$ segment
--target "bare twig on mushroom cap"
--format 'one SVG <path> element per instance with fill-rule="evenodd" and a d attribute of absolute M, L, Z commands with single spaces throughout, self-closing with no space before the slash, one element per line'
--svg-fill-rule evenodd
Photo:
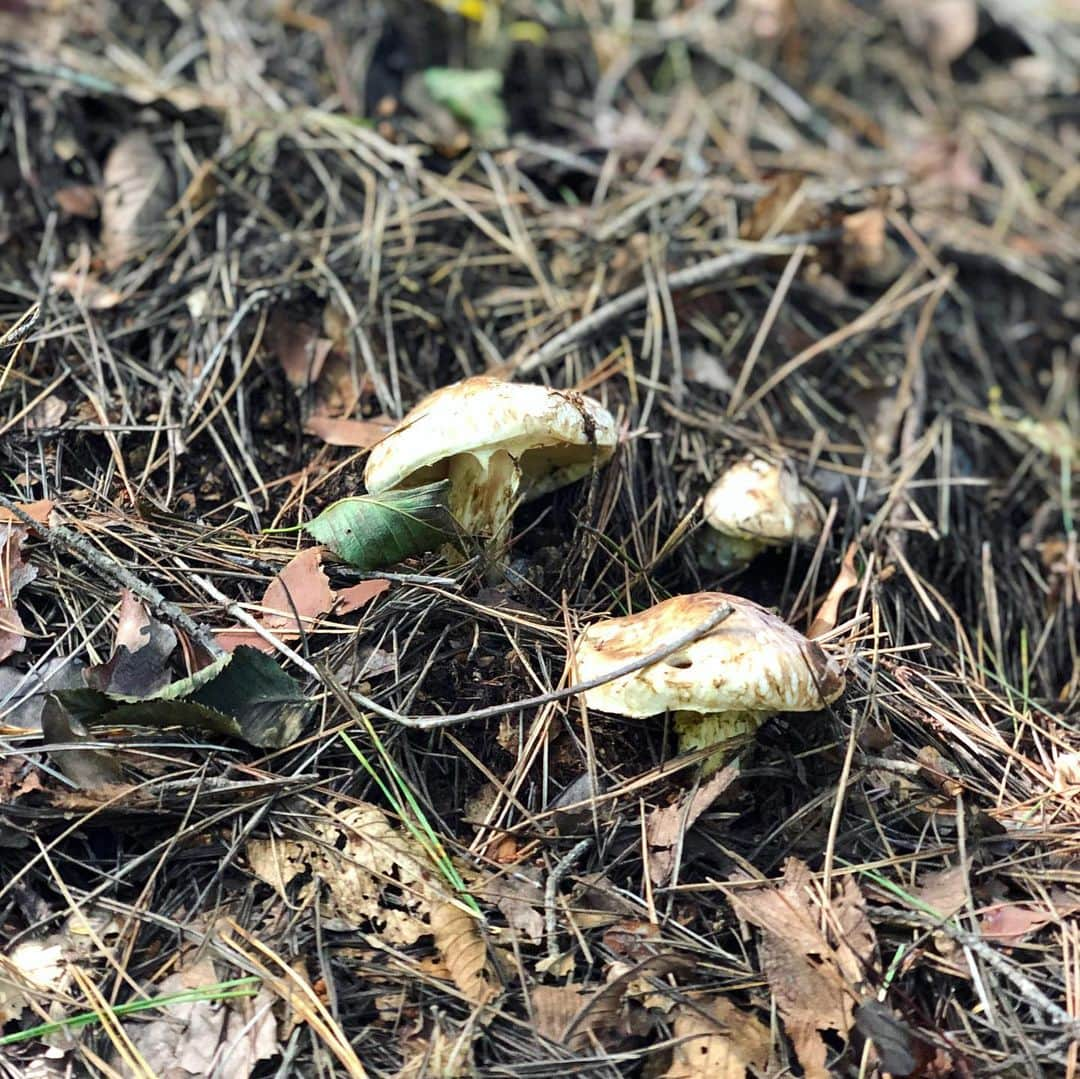
<path fill-rule="evenodd" d="M 734 610 L 729 604 L 718 609 L 691 630 L 673 639 L 655 651 L 588 681 L 538 696 L 462 713 L 425 716 L 406 716 L 388 709 L 353 690 L 349 690 L 350 697 L 362 707 L 406 727 L 428 730 L 477 720 L 497 717 L 523 708 L 555 703 L 625 676 L 664 659 L 709 633 L 730 616 Z"/>

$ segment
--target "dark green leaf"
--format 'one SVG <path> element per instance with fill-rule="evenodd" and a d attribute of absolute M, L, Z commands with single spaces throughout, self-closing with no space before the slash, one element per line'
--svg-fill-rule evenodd
<path fill-rule="evenodd" d="M 448 506 L 449 480 L 418 487 L 344 499 L 333 504 L 304 526 L 305 531 L 339 557 L 362 570 L 378 569 L 455 539 L 459 530 Z"/>

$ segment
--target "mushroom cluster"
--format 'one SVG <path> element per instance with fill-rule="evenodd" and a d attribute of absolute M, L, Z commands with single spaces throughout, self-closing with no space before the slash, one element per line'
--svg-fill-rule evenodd
<path fill-rule="evenodd" d="M 820 647 L 773 614 L 747 599 L 717 591 L 677 596 L 638 613 L 593 624 L 582 633 L 574 648 L 578 674 L 583 681 L 592 681 L 662 649 L 665 641 L 674 641 L 726 607 L 731 611 L 713 630 L 663 659 L 584 692 L 588 706 L 616 715 L 642 719 L 672 711 L 681 751 L 716 745 L 722 747 L 706 760 L 705 771 L 716 770 L 728 754 L 725 744 L 753 734 L 769 717 L 779 712 L 817 712 L 843 692 L 844 679 L 836 663 Z"/>
<path fill-rule="evenodd" d="M 364 476 L 368 492 L 376 493 L 450 479 L 450 510 L 466 533 L 487 539 L 494 548 L 506 538 L 515 504 L 536 498 L 581 478 L 613 457 L 618 432 L 612 415 L 594 400 L 572 391 L 557 391 L 541 385 L 515 384 L 480 375 L 445 387 L 424 398 L 370 454 Z"/>

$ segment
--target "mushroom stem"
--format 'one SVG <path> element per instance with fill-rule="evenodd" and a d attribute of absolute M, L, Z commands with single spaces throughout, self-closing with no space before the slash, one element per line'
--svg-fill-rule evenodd
<path fill-rule="evenodd" d="M 702 713 L 680 709 L 673 714 L 673 722 L 678 738 L 678 748 L 683 753 L 709 746 L 718 746 L 717 751 L 702 762 L 703 775 L 710 776 L 731 759 L 733 747 L 728 743 L 741 742 L 754 734 L 769 716 L 768 713 L 741 710 L 711 713 Z"/>
<path fill-rule="evenodd" d="M 521 470 L 516 459 L 506 450 L 499 449 L 485 452 L 457 454 L 449 460 L 448 474 L 451 484 L 449 503 L 451 511 L 466 534 L 484 537 L 489 556 L 498 560 L 508 540 L 513 510 L 521 482 Z"/>

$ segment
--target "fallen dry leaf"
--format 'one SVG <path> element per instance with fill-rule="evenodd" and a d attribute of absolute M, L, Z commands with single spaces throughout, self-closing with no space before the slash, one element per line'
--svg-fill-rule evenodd
<path fill-rule="evenodd" d="M 192 1076 L 225 1075 L 245 1079 L 259 1062 L 280 1052 L 273 994 L 264 986 L 255 998 L 238 997 L 226 1002 L 209 1000 L 163 1005 L 152 1020 L 124 1024 L 131 1040 L 158 1079 L 188 1079 Z M 218 984 L 223 979 L 209 958 L 203 958 L 166 977 L 157 987 L 159 997 Z M 118 1063 L 120 1074 L 134 1074 Z"/>
<path fill-rule="evenodd" d="M 492 969 L 488 961 L 487 947 L 476 917 L 457 903 L 447 899 L 433 902 L 430 913 L 431 929 L 441 957 L 448 969 L 456 986 L 470 1003 L 477 1005 L 485 1004 L 497 994 L 498 990 Z"/>
<path fill-rule="evenodd" d="M 318 413 L 308 417 L 305 423 L 305 431 L 320 438 L 329 445 L 365 449 L 370 449 L 384 438 L 394 426 L 393 421 L 380 419 L 360 420 L 343 417 L 332 417 Z"/>
<path fill-rule="evenodd" d="M 820 605 L 806 634 L 809 639 L 819 638 L 832 631 L 837 624 L 839 607 L 844 595 L 859 583 L 859 576 L 853 565 L 857 548 L 856 542 L 852 542 L 848 547 L 843 558 L 841 568 L 828 593 Z"/>
<path fill-rule="evenodd" d="M 260 624 L 283 640 L 297 639 L 304 632 L 311 632 L 317 620 L 331 610 L 335 601 L 335 594 L 321 565 L 323 548 L 317 546 L 301 550 L 278 574 L 265 591 L 261 604 Z M 274 652 L 273 645 L 245 626 L 237 626 L 216 632 L 215 638 L 224 650 L 233 651 L 242 644 L 266 653 Z"/>
<path fill-rule="evenodd" d="M 341 615 L 350 613 L 362 608 L 389 589 L 390 581 L 383 579 L 372 579 L 338 590 L 335 612 Z M 371 674 L 380 673 L 379 665 L 373 662 L 364 665 L 364 672 Z M 394 667 L 392 655 L 390 661 L 390 668 Z M 380 669 L 390 669 L 384 666 Z"/>
<path fill-rule="evenodd" d="M 318 380 L 325 362 L 333 347 L 332 341 L 319 335 L 319 329 L 306 321 L 297 319 L 280 307 L 274 311 L 267 324 L 265 339 L 267 347 L 277 360 L 290 384 L 297 389 L 304 389 Z"/>
<path fill-rule="evenodd" d="M 745 1079 L 747 1071 L 762 1075 L 768 1063 L 771 1041 L 769 1029 L 755 1016 L 738 1008 L 724 997 L 709 999 L 692 996 L 678 1006 L 673 1022 L 673 1038 L 676 1044 L 671 1065 L 664 1075 L 664 1079 Z"/>
<path fill-rule="evenodd" d="M 92 185 L 84 184 L 72 184 L 57 189 L 54 194 L 54 200 L 59 208 L 65 213 L 71 216 L 86 218 L 97 218 L 99 211 L 98 191 Z"/>
<path fill-rule="evenodd" d="M 544 931 L 544 920 L 540 912 L 545 906 L 544 892 L 539 882 L 539 871 L 532 867 L 519 867 L 504 875 L 494 875 L 484 886 L 481 894 L 483 899 L 494 903 L 506 918 L 511 929 L 521 934 L 526 940 L 535 943 L 542 939 Z"/>
<path fill-rule="evenodd" d="M 673 805 L 651 811 L 646 822 L 647 838 L 650 849 L 650 876 L 654 883 L 661 884 L 668 882 L 674 869 L 677 846 L 681 837 L 740 774 L 736 765 L 727 765 L 711 777 L 707 782 L 692 793 L 686 795 Z"/>
<path fill-rule="evenodd" d="M 1073 787 L 1080 786 L 1080 753 L 1066 753 L 1059 756 L 1055 762 L 1053 775 L 1051 783 L 1052 788 L 1055 792 L 1063 793 Z"/>
<path fill-rule="evenodd" d="M 36 522 L 46 525 L 55 503 L 51 500 L 40 500 L 32 503 L 17 503 L 20 510 Z M 22 520 L 6 508 L 0 506 L 0 525 L 12 523 L 22 523 Z"/>
<path fill-rule="evenodd" d="M 967 900 L 968 890 L 968 876 L 971 862 L 969 858 L 965 863 L 927 874 L 917 888 L 912 891 L 915 896 L 934 910 L 943 918 L 949 918 L 963 908 Z"/>
<path fill-rule="evenodd" d="M 76 302 L 93 311 L 108 310 L 118 305 L 123 299 L 123 293 L 104 284 L 96 274 L 88 270 L 72 269 L 64 271 L 57 271 L 52 274 L 51 281 L 54 288 L 67 291 Z"/>
<path fill-rule="evenodd" d="M 980 930 L 984 937 L 1008 946 L 1020 945 L 1024 938 L 1048 925 L 1059 922 L 1063 918 L 1080 912 L 1080 899 L 1063 889 L 1054 887 L 1050 894 L 1050 904 L 1034 903 L 1002 903 L 986 910 L 980 918 Z"/>
<path fill-rule="evenodd" d="M 29 530 L 24 526 L 0 523 L 0 662 L 14 653 L 24 651 L 27 642 L 24 625 L 15 607 L 15 601 L 21 590 L 37 576 L 37 570 L 24 559 L 22 547 Z"/>
<path fill-rule="evenodd" d="M 29 999 L 45 993 L 63 991 L 68 981 L 63 942 L 55 934 L 44 940 L 23 940 L 6 955 L 0 955 L 0 1027 L 21 1016 L 23 1010 L 29 1006 Z"/>
<path fill-rule="evenodd" d="M 166 163 L 145 131 L 133 131 L 118 140 L 109 153 L 103 167 L 103 189 L 101 211 L 101 240 L 105 265 L 109 269 L 116 269 L 163 232 L 166 213 L 173 201 L 173 182 Z"/>
<path fill-rule="evenodd" d="M 113 653 L 106 662 L 86 669 L 84 676 L 86 685 L 101 692 L 144 698 L 156 693 L 173 680 L 168 661 L 177 644 L 176 632 L 153 617 L 128 589 L 124 589 L 121 595 L 121 605 Z"/>
<path fill-rule="evenodd" d="M 566 1033 L 588 998 L 579 983 L 558 985 L 540 985 L 532 987 L 530 991 L 531 1015 L 535 1029 L 543 1037 L 572 1051 L 584 1040 L 584 1031 L 579 1032 L 574 1042 L 566 1042 Z"/>
<path fill-rule="evenodd" d="M 472 1024 L 467 1024 L 462 1031 L 455 1036 L 446 1029 L 450 1022 L 443 1016 L 439 1016 L 434 1022 L 428 1023 L 419 1031 L 407 1030 L 402 1040 L 403 1067 L 396 1073 L 395 1079 L 469 1079 L 477 1074 L 474 1060 L 473 1045 L 475 1030 Z"/>
<path fill-rule="evenodd" d="M 754 240 L 774 235 L 807 231 L 820 227 L 824 216 L 821 209 L 807 201 L 802 189 L 806 177 L 796 173 L 784 173 L 777 176 L 770 182 L 768 191 L 754 203 L 739 230 L 740 238 Z"/>
<path fill-rule="evenodd" d="M 786 860 L 782 883 L 760 882 L 751 887 L 724 887 L 729 903 L 740 918 L 764 931 L 758 948 L 761 966 L 808 1079 L 825 1079 L 830 1074 L 826 1068 L 826 1044 L 818 1032 L 833 1030 L 846 1037 L 854 1022 L 854 1006 L 863 995 L 867 972 L 875 965 L 877 939 L 865 911 L 863 898 L 852 876 L 838 878 L 826 906 L 808 867 L 796 858 Z M 733 876 L 732 883 L 748 881 L 752 878 L 740 872 Z"/>

